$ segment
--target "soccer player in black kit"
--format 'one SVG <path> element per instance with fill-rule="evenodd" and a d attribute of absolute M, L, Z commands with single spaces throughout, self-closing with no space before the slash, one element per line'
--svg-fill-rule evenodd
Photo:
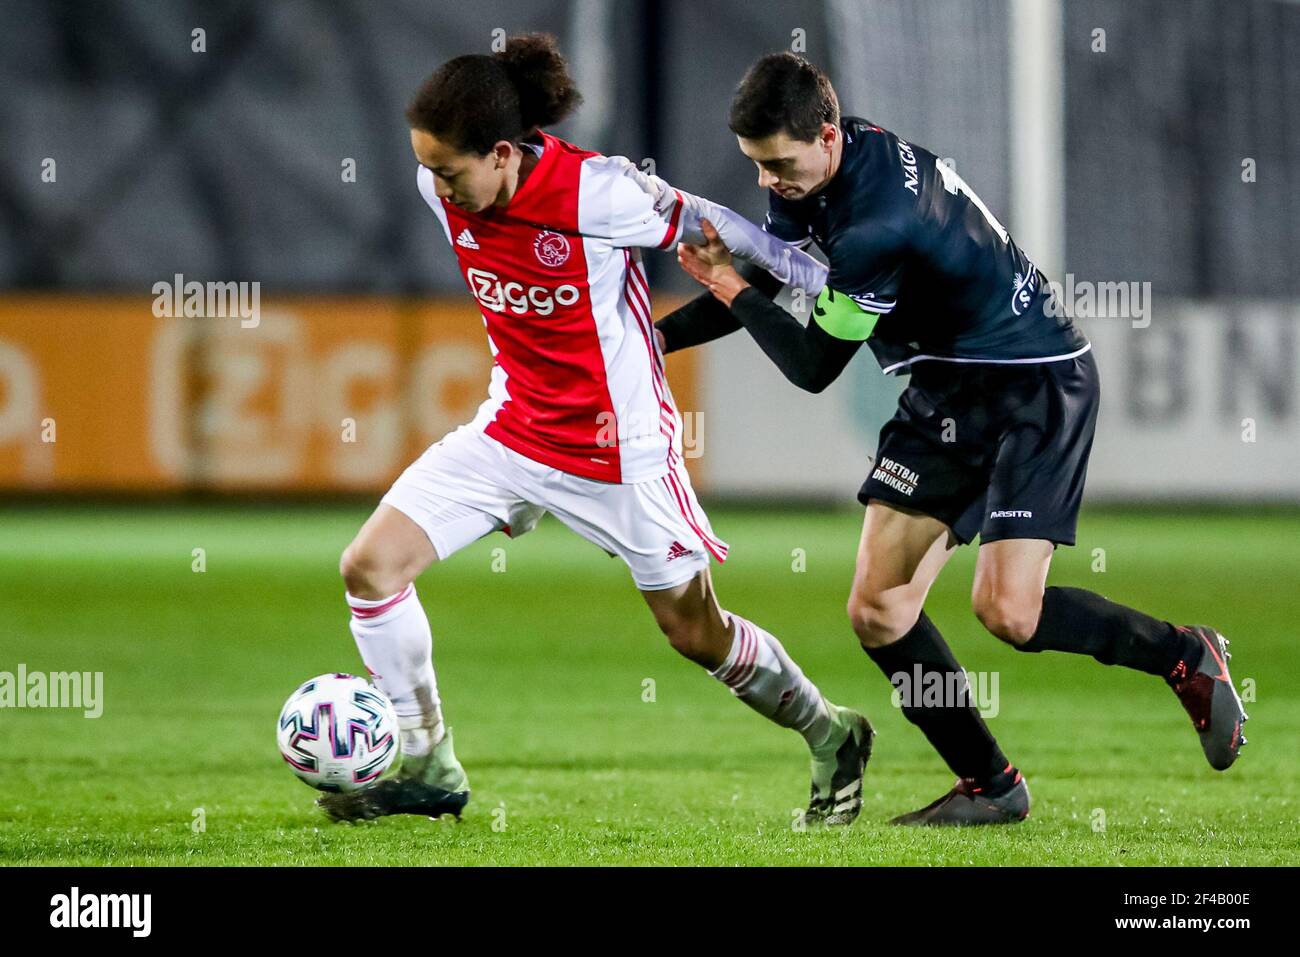
<path fill-rule="evenodd" d="M 829 274 L 806 327 L 772 301 L 781 282 L 745 263 L 735 270 L 726 248 L 711 229 L 709 246 L 678 246 L 681 266 L 710 290 L 657 323 L 665 352 L 697 345 L 744 328 L 792 383 L 814 393 L 826 388 L 866 342 L 886 373 L 911 374 L 896 413 L 882 430 L 874 466 L 857 496 L 867 508 L 847 614 L 865 652 L 887 676 L 920 674 L 943 687 L 965 686 L 959 663 L 923 608 L 929 589 L 957 545 L 981 539 L 972 594 L 973 611 L 988 631 L 1023 652 L 1070 651 L 1165 679 L 1190 715 L 1210 765 L 1223 771 L 1238 757 L 1246 715 L 1228 672 L 1226 640 L 1210 626 L 1178 626 L 1074 587 L 1044 587 L 1054 547 L 1073 544 L 1098 405 L 1099 381 L 1089 343 L 1060 309 L 1051 308 L 1048 282 L 963 180 L 934 154 L 862 119 L 842 116 L 827 75 L 802 58 L 786 52 L 762 57 L 743 78 L 731 107 L 729 125 L 771 195 L 766 229 L 792 244 L 816 243 L 829 259 Z M 1028 787 L 968 699 L 926 704 L 918 693 L 902 701 L 904 717 L 918 726 L 959 779 L 947 795 L 893 823 L 930 825 L 1009 823 L 1026 818 L 1030 805 Z"/>

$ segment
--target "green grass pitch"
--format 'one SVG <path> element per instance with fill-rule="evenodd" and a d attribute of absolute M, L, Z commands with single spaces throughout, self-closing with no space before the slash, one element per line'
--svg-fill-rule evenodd
<path fill-rule="evenodd" d="M 337 573 L 338 554 L 369 511 L 366 507 L 80 506 L 10 508 L 0 523 L 0 671 L 103 671 L 105 712 L 93 721 L 71 711 L 0 709 L 0 862 L 7 864 L 398 864 L 402 865 L 813 864 L 1294 864 L 1299 857 L 1297 744 L 1300 740 L 1300 512 L 1085 512 L 1077 548 L 1059 550 L 1050 581 L 1087 587 L 1178 622 L 1212 622 L 1232 640 L 1237 684 L 1254 683 L 1248 749 L 1227 774 L 1209 769 L 1179 703 L 1158 679 L 1059 654 L 1020 655 L 983 632 L 968 608 L 974 549 L 961 549 L 926 606 L 967 668 L 999 675 L 1000 712 L 989 724 L 1029 780 L 1035 803 L 1031 819 L 1013 828 L 933 832 L 888 827 L 887 817 L 931 801 L 951 784 L 951 774 L 890 703 L 888 684 L 856 646 L 843 612 L 861 513 L 716 510 L 713 526 L 733 546 L 732 559 L 714 574 L 722 602 L 773 630 L 831 699 L 866 710 L 879 731 L 860 820 L 846 832 L 796 831 L 791 813 L 807 800 L 807 752 L 797 736 L 766 723 L 660 638 L 623 568 L 551 520 L 516 543 L 495 534 L 423 576 L 417 586 L 433 623 L 439 684 L 474 795 L 461 824 L 406 817 L 360 826 L 330 825 L 313 808 L 315 793 L 294 778 L 276 753 L 273 725 L 282 701 L 301 680 L 323 671 L 360 671 Z M 191 571 L 194 548 L 205 549 L 206 572 Z"/>

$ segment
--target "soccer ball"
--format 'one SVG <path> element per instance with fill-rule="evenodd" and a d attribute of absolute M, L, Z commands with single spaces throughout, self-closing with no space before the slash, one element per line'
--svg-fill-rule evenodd
<path fill-rule="evenodd" d="M 289 697 L 280 714 L 277 727 L 277 736 L 280 753 L 297 777 L 318 790 L 340 792 L 358 790 L 376 779 L 391 766 L 398 753 L 399 721 L 387 696 L 363 678 L 352 674 L 322 674 L 305 682 Z"/>

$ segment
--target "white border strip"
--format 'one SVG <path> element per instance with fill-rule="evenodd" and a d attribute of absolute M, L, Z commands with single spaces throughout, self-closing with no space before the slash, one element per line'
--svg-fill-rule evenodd
<path fill-rule="evenodd" d="M 898 369 L 925 360 L 940 361 L 954 363 L 1002 365 L 1047 363 L 1072 359 L 1088 352 L 1092 347 L 1090 342 L 1080 349 L 1068 354 L 1044 357 L 1008 359 L 994 359 L 940 356 L 922 354 L 891 365 L 883 369 L 883 374 L 889 374 Z"/>

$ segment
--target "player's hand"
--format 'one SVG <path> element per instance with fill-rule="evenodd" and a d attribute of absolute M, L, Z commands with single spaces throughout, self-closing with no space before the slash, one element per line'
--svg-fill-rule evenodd
<path fill-rule="evenodd" d="M 692 246 L 701 261 L 711 266 L 731 266 L 733 262 L 732 254 L 722 240 L 714 225 L 708 218 L 701 219 L 701 230 L 708 241 L 705 246 Z"/>
<path fill-rule="evenodd" d="M 701 230 L 708 241 L 706 245 L 698 246 L 679 242 L 677 249 L 679 263 L 685 272 L 706 287 L 721 301 L 729 307 L 735 296 L 748 285 L 733 267 L 731 254 L 723 243 L 712 223 L 705 218 L 701 222 Z"/>

